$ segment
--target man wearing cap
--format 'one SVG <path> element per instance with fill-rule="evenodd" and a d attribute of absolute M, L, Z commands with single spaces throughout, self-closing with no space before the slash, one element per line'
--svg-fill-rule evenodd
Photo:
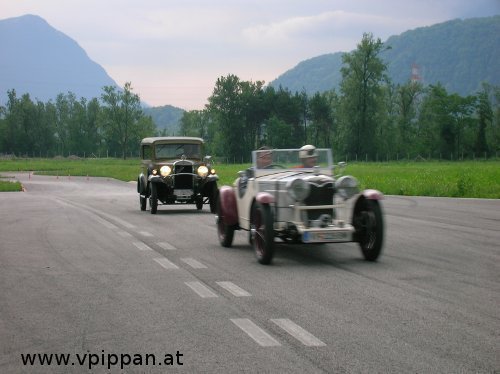
<path fill-rule="evenodd" d="M 299 153 L 299 157 L 301 161 L 302 165 L 302 166 L 299 167 L 306 168 L 311 168 L 315 166 L 317 162 L 317 158 L 318 154 L 317 155 L 316 147 L 312 145 L 305 145 L 300 148 Z"/>

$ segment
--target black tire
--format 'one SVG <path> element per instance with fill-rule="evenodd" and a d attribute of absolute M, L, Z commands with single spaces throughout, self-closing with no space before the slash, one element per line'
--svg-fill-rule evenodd
<path fill-rule="evenodd" d="M 197 210 L 202 210 L 204 204 L 203 203 L 203 196 L 199 196 L 196 198 L 196 202 L 195 202 Z"/>
<path fill-rule="evenodd" d="M 216 217 L 217 231 L 220 244 L 224 247 L 231 247 L 233 240 L 234 236 L 235 226 L 227 225 L 224 220 L 224 216 L 221 210 L 220 202 L 218 199 L 217 204 L 216 211 L 217 219 Z"/>
<path fill-rule="evenodd" d="M 156 214 L 157 212 L 158 203 L 157 186 L 153 183 L 151 183 L 151 191 L 149 200 L 150 204 L 150 210 L 151 214 Z"/>
<path fill-rule="evenodd" d="M 253 245 L 258 262 L 262 264 L 270 264 L 274 255 L 274 218 L 270 206 L 267 204 L 261 204 L 256 201 L 252 208 L 251 217 L 252 217 L 251 228 L 252 239 Z"/>
<path fill-rule="evenodd" d="M 356 235 L 364 258 L 368 261 L 376 261 L 382 252 L 382 248 L 384 232 L 384 226 L 381 207 L 378 201 L 364 199 L 361 203 L 359 207 L 355 212 L 353 223 L 356 230 Z"/>
<path fill-rule="evenodd" d="M 209 199 L 210 212 L 214 214 L 216 213 L 217 207 L 218 194 L 218 190 L 216 186 L 213 186 Z"/>
<path fill-rule="evenodd" d="M 146 209 L 147 202 L 147 198 L 142 196 L 142 195 L 139 196 L 140 202 L 140 209 L 141 211 L 145 211 Z"/>

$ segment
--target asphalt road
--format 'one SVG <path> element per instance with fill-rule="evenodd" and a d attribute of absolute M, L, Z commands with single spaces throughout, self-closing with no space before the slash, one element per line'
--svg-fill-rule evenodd
<path fill-rule="evenodd" d="M 236 232 L 233 248 L 222 248 L 217 241 L 214 216 L 205 208 L 199 213 L 193 205 L 160 206 L 156 216 L 140 210 L 135 184 L 100 178 L 53 177 L 17 175 L 26 188 L 26 193 L 0 193 L 0 373 L 163 372 L 212 373 L 258 372 L 263 373 L 487 373 L 500 372 L 500 200 L 387 197 L 383 204 L 386 223 L 385 251 L 377 263 L 364 262 L 356 244 L 279 246 L 272 266 L 259 266 L 243 232 Z M 56 364 L 56 357 L 67 361 Z"/>

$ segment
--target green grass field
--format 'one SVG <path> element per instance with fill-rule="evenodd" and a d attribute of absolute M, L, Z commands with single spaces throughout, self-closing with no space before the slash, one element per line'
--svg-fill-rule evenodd
<path fill-rule="evenodd" d="M 394 162 L 364 163 L 360 162 L 348 164 L 344 173 L 355 176 L 359 181 L 362 188 L 372 188 L 377 189 L 388 195 L 457 197 L 486 198 L 500 199 L 500 161 L 468 161 L 446 162 L 437 161 L 421 162 Z M 123 160 L 111 158 L 95 159 L 36 159 L 27 159 L 0 160 L 0 172 L 32 171 L 36 174 L 67 176 L 93 176 L 108 177 L 126 181 L 136 180 L 140 170 L 140 162 L 136 159 Z M 220 179 L 219 185 L 232 184 L 239 170 L 244 170 L 249 164 L 216 164 L 215 168 Z M 0 191 L 21 190 L 20 184 L 0 177 Z"/>

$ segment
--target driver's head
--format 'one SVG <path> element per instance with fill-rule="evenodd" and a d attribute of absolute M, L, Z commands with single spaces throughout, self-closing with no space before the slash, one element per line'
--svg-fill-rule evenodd
<path fill-rule="evenodd" d="M 300 148 L 299 153 L 299 157 L 304 167 L 311 167 L 315 166 L 317 159 L 317 151 L 315 146 L 311 145 L 305 145 Z"/>
<path fill-rule="evenodd" d="M 258 148 L 256 158 L 257 168 L 265 168 L 270 165 L 272 164 L 272 152 L 270 148 L 265 146 Z"/>

